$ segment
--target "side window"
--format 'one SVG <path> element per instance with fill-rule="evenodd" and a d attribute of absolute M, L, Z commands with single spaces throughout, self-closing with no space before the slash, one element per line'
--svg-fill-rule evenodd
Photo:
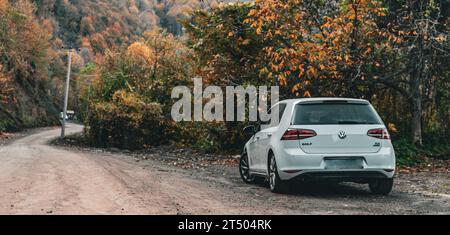
<path fill-rule="evenodd" d="M 267 121 L 260 121 L 259 124 L 259 128 L 257 129 L 261 130 L 262 130 L 262 128 L 260 128 L 265 126 L 266 129 L 267 127 L 270 123 L 271 120 Z M 267 113 L 270 117 L 271 116 L 272 110 L 274 108 L 270 109 L 269 109 Z"/>
<path fill-rule="evenodd" d="M 271 115 L 278 115 L 278 120 L 275 119 L 277 118 L 272 118 L 270 123 L 270 127 L 274 127 L 278 126 L 283 116 L 286 109 L 287 105 L 286 103 L 282 103 L 272 109 L 276 112 L 278 113 L 270 113 Z M 273 117 L 275 116 L 271 116 Z"/>

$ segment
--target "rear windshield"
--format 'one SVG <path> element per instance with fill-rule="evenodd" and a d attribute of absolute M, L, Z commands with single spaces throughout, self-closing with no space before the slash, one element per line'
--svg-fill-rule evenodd
<path fill-rule="evenodd" d="M 316 104 L 301 104 L 297 105 L 293 122 L 294 125 L 314 125 L 353 124 L 383 124 L 376 114 L 372 107 L 368 104 L 342 103 L 335 103 L 331 104 L 325 103 L 320 103 Z"/>

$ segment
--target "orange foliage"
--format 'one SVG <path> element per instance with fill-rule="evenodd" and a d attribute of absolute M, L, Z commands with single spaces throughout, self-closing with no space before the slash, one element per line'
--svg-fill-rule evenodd
<path fill-rule="evenodd" d="M 151 63 L 154 59 L 154 55 L 152 51 L 148 46 L 143 43 L 139 42 L 135 42 L 128 47 L 127 52 L 128 56 L 136 62 Z"/>
<path fill-rule="evenodd" d="M 334 17 L 326 16 L 320 20 L 316 20 L 317 16 L 312 14 L 301 0 L 256 0 L 255 7 L 249 13 L 249 18 L 245 21 L 257 30 L 255 31 L 269 40 L 280 41 L 276 47 L 271 46 L 264 48 L 271 62 L 270 67 L 277 76 L 281 85 L 287 85 L 289 80 L 294 81 L 292 92 L 296 93 L 302 87 L 294 84 L 299 82 L 304 84 L 305 80 L 322 79 L 337 79 L 348 78 L 363 79 L 365 75 L 357 72 L 359 66 L 365 63 L 374 52 L 373 48 L 387 47 L 386 38 L 396 43 L 399 39 L 378 28 L 375 22 L 376 17 L 384 17 L 386 11 L 378 0 L 358 0 L 342 1 L 345 3 Z M 304 96 L 310 96 L 309 92 Z"/>

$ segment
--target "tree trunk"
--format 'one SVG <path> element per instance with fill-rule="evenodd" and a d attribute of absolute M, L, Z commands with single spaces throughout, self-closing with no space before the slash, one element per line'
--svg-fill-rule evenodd
<path fill-rule="evenodd" d="M 426 74 L 424 70 L 426 69 L 425 66 L 424 50 L 423 41 L 424 35 L 419 35 L 417 39 L 417 50 L 418 54 L 416 62 L 413 66 L 413 71 L 410 75 L 411 89 L 411 96 L 410 96 L 412 112 L 412 132 L 413 144 L 419 145 L 423 145 L 422 138 L 422 91 L 421 93 L 423 76 Z"/>
<path fill-rule="evenodd" d="M 411 94 L 410 99 L 412 115 L 412 121 L 411 123 L 413 144 L 422 145 L 422 107 L 421 78 L 422 74 L 421 70 L 421 66 L 418 67 L 420 68 L 415 70 L 416 72 L 411 73 Z"/>
<path fill-rule="evenodd" d="M 412 97 L 412 127 L 413 143 L 417 145 L 421 145 L 423 144 L 422 139 L 422 119 L 421 115 L 422 111 L 421 96 L 416 96 L 418 97 Z"/>

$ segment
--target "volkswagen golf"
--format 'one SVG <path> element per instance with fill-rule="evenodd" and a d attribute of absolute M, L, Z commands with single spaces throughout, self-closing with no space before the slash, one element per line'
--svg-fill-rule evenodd
<path fill-rule="evenodd" d="M 372 193 L 383 195 L 390 193 L 392 189 L 396 163 L 394 151 L 387 128 L 371 104 L 367 100 L 340 98 L 309 98 L 301 99 L 284 100 L 273 106 L 269 112 L 272 121 L 246 127 L 243 131 L 250 136 L 240 160 L 239 169 L 242 180 L 247 183 L 253 182 L 257 176 L 268 179 L 271 192 L 277 193 L 284 192 L 290 188 L 290 182 L 297 180 L 328 180 L 367 183 Z"/>

